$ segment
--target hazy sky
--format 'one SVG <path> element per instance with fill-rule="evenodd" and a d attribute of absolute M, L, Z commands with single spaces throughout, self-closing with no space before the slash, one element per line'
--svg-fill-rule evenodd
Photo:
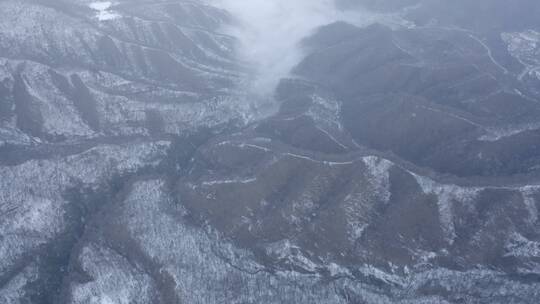
<path fill-rule="evenodd" d="M 239 54 L 244 60 L 250 62 L 258 76 L 252 85 L 255 92 L 262 94 L 271 93 L 281 78 L 287 76 L 291 70 L 302 58 L 302 54 L 298 45 L 302 38 L 306 37 L 318 27 L 335 21 L 352 18 L 344 13 L 337 10 L 334 5 L 332 0 L 214 0 L 216 5 L 227 10 L 240 21 L 240 25 L 229 29 L 230 33 L 239 38 L 241 43 Z"/>

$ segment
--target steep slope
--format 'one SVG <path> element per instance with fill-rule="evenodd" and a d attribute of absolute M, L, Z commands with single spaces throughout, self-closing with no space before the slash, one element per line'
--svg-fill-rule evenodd
<path fill-rule="evenodd" d="M 2 1 L 0 8 L 4 17 L 0 29 L 1 70 L 3 89 L 2 133 L 6 134 L 6 143 L 25 144 L 30 140 L 60 142 L 107 136 L 125 136 L 157 134 L 177 134 L 202 125 L 213 126 L 239 117 L 238 109 L 243 106 L 232 99 L 234 84 L 241 76 L 240 67 L 234 58 L 232 38 L 216 32 L 222 22 L 228 18 L 227 13 L 198 4 L 186 2 L 170 3 L 139 2 L 135 5 L 118 3 L 114 8 L 121 17 L 109 20 L 99 20 L 85 3 L 69 5 L 70 10 L 53 6 L 46 1 Z M 193 17 L 194 12 L 199 12 L 201 16 Z M 220 114 L 214 110 L 219 107 Z"/>
<path fill-rule="evenodd" d="M 298 74 L 326 87 L 343 103 L 343 123 L 357 142 L 382 151 L 391 151 L 408 160 L 441 172 L 465 176 L 479 175 L 488 176 L 497 176 L 521 173 L 535 173 L 538 163 L 538 147 L 535 143 L 538 136 L 539 114 L 540 109 L 535 85 L 523 79 L 521 69 L 512 69 L 493 57 L 493 51 L 473 32 L 432 27 L 392 30 L 383 26 L 374 26 L 358 30 L 343 24 L 335 24 L 323 29 L 318 35 L 306 41 L 306 47 L 314 51 L 295 69 Z M 507 58 L 511 63 L 513 58 L 507 53 Z M 346 33 L 342 38 L 335 33 Z"/>
<path fill-rule="evenodd" d="M 89 1 L 0 1 L 0 116 L 0 232 L 0 303 L 58 303 L 72 250 L 85 230 L 86 224 L 123 189 L 123 184 L 133 176 L 153 172 L 174 172 L 179 155 L 192 148 L 193 143 L 205 138 L 209 128 L 221 129 L 244 124 L 256 115 L 242 93 L 236 90 L 236 83 L 246 76 L 234 55 L 234 39 L 220 32 L 221 25 L 230 18 L 226 12 L 197 2 L 171 2 L 137 1 L 115 2 L 108 10 L 107 18 Z M 197 139 L 187 141 L 180 138 L 190 138 L 192 133 Z"/>

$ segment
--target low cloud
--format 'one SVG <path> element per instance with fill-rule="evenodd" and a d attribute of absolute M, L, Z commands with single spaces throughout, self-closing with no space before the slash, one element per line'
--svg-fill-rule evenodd
<path fill-rule="evenodd" d="M 354 21 L 355 17 L 349 13 L 338 10 L 335 5 L 333 0 L 214 0 L 213 4 L 228 11 L 238 20 L 238 24 L 227 29 L 230 34 L 238 38 L 240 42 L 239 56 L 253 68 L 254 78 L 250 84 L 252 93 L 263 95 L 272 94 L 280 79 L 288 76 L 293 67 L 300 62 L 303 57 L 299 44 L 302 39 L 308 36 L 318 27 L 340 20 Z"/>

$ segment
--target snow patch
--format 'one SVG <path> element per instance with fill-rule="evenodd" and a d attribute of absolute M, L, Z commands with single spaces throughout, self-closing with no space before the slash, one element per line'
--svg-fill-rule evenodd
<path fill-rule="evenodd" d="M 513 125 L 503 126 L 505 127 L 491 128 L 487 129 L 488 133 L 478 138 L 479 141 L 495 142 L 505 138 L 513 136 L 524 132 L 536 130 L 540 129 L 540 123 L 526 123 L 528 124 Z"/>
<path fill-rule="evenodd" d="M 540 243 L 532 241 L 528 239 L 519 233 L 515 233 L 512 237 L 507 243 L 505 247 L 506 252 L 505 256 L 520 257 L 528 258 L 531 257 L 535 258 L 540 256 Z"/>
<path fill-rule="evenodd" d="M 536 206 L 534 195 L 537 194 L 540 189 L 538 186 L 525 186 L 520 189 L 522 194 L 524 203 L 527 211 L 528 211 L 529 215 L 529 216 L 528 220 L 529 224 L 533 225 L 537 223 L 539 219 L 538 216 L 538 209 Z"/>
<path fill-rule="evenodd" d="M 455 203 L 471 203 L 480 191 L 480 188 L 470 188 L 460 187 L 456 185 L 445 185 L 439 184 L 428 178 L 413 174 L 422 190 L 426 194 L 431 194 L 436 196 L 440 220 L 444 230 L 446 239 L 449 244 L 452 244 L 457 236 L 455 231 L 454 220 L 453 207 Z"/>
<path fill-rule="evenodd" d="M 527 76 L 533 76 L 538 77 L 538 73 L 540 70 L 540 33 L 533 30 L 528 30 L 521 32 L 502 33 L 501 36 L 502 40 L 507 44 L 509 53 L 520 62 L 525 67 L 519 76 L 519 80 L 523 80 Z"/>

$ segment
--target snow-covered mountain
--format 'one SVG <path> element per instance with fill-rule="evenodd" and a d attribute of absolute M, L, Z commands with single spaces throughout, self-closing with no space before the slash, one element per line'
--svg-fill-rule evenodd
<path fill-rule="evenodd" d="M 540 25 L 536 17 L 539 7 L 534 0 L 520 0 L 510 6 L 503 0 L 459 1 L 331 1 L 131 0 L 103 1 L 69 0 L 2 0 L 0 8 L 0 303 L 204 303 L 539 303 L 540 297 Z"/>

